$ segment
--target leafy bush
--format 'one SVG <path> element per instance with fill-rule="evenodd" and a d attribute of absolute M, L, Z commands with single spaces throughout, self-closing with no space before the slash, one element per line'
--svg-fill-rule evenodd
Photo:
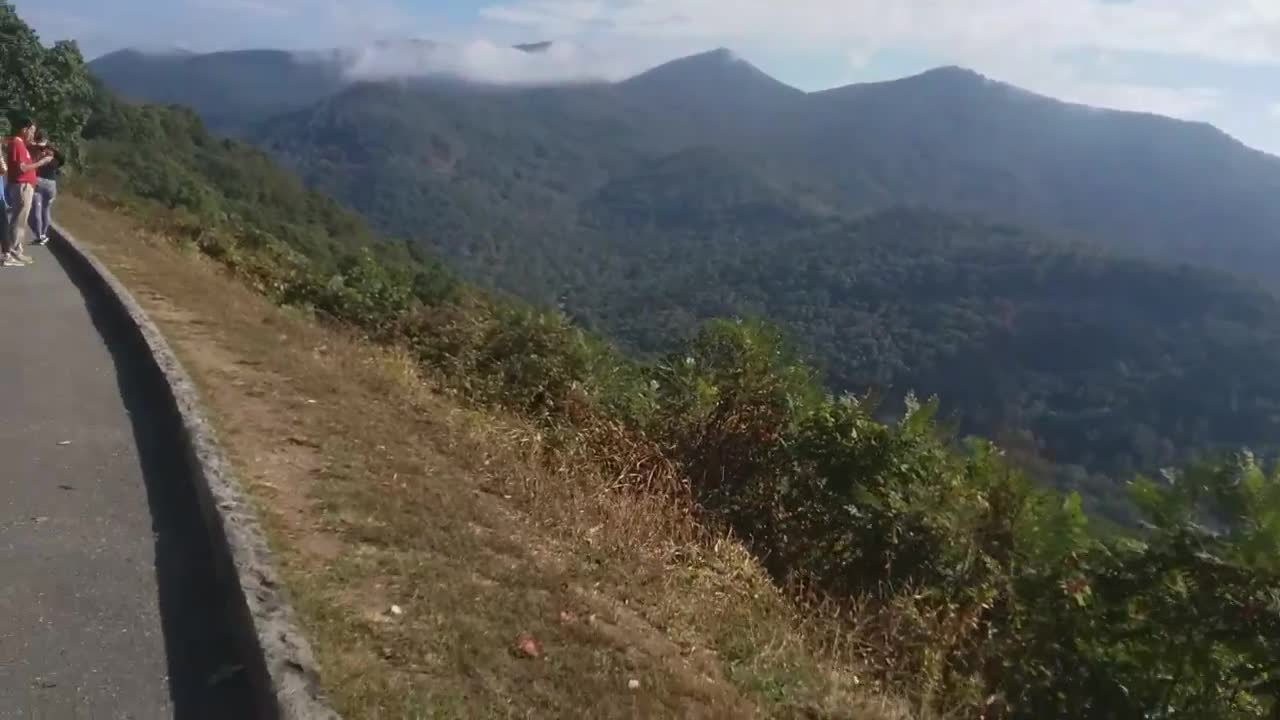
<path fill-rule="evenodd" d="M 1080 544 L 1063 566 L 1029 568 L 1020 576 L 1017 604 L 1002 642 L 999 682 L 1020 717 L 1197 717 L 1214 718 L 1273 717 L 1280 705 L 1280 574 L 1275 570 L 1280 551 L 1276 501 L 1280 496 L 1280 474 L 1267 475 L 1246 453 L 1233 460 L 1195 466 L 1162 487 L 1142 479 L 1132 486 L 1151 524 L 1143 537 Z"/>
<path fill-rule="evenodd" d="M 344 258 L 337 273 L 330 276 L 304 276 L 303 280 L 295 283 L 291 293 L 283 299 L 288 302 L 309 304 L 333 318 L 360 327 L 375 338 L 388 339 L 397 336 L 397 330 L 414 299 L 413 289 L 407 276 L 378 262 L 366 251 L 356 256 Z"/>

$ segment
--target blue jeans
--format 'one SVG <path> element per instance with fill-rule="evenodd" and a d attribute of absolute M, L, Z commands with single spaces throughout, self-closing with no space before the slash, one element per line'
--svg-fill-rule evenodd
<path fill-rule="evenodd" d="M 3 176 L 0 176 L 0 211 L 3 211 L 6 217 L 8 213 L 7 190 L 7 177 Z"/>
<path fill-rule="evenodd" d="M 37 183 L 34 196 L 30 222 L 32 229 L 38 239 L 46 239 L 51 228 L 51 207 L 56 198 L 57 192 L 57 181 L 41 178 Z"/>

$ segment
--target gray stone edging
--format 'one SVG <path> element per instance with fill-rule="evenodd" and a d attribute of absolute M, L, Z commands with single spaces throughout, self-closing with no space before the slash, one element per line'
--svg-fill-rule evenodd
<path fill-rule="evenodd" d="M 253 510 L 240 491 L 209 422 L 205 418 L 194 385 L 158 329 L 119 280 L 64 228 L 54 225 L 53 242 L 60 255 L 79 266 L 117 308 L 148 353 L 182 423 L 177 433 L 202 514 L 201 520 L 217 556 L 214 561 L 221 580 L 234 584 L 243 603 L 238 617 L 231 620 L 244 657 L 257 666 L 244 669 L 252 674 L 261 720 L 341 720 L 323 699 L 310 646 L 296 625 L 273 564 L 270 552 Z"/>

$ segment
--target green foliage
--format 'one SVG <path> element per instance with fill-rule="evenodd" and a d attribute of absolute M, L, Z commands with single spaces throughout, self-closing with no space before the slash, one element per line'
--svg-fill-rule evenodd
<path fill-rule="evenodd" d="M 480 339 L 472 371 L 480 377 L 493 379 L 493 398 L 535 417 L 557 417 L 563 414 L 573 394 L 587 381 L 594 360 L 592 349 L 579 331 L 561 317 L 521 307 L 502 307 L 497 310 L 492 324 Z"/>
<path fill-rule="evenodd" d="M 1280 473 L 1266 474 L 1249 455 L 1218 463 L 1197 465 L 1164 486 L 1141 480 L 1134 486 L 1151 526 L 1142 538 L 1080 544 L 1064 567 L 1042 566 L 1022 576 L 1014 632 L 1007 642 L 1003 667 L 1010 699 L 1030 717 L 1269 717 L 1280 708 L 1280 579 L 1276 566 L 1277 538 L 1273 525 Z"/>
<path fill-rule="evenodd" d="M 373 336 L 386 339 L 399 336 L 403 316 L 413 307 L 436 305 L 454 300 L 462 289 L 458 279 L 437 262 L 405 244 L 386 242 L 372 233 L 363 221 L 328 198 L 306 189 L 297 178 L 278 169 L 264 153 L 241 143 L 212 137 L 195 114 L 184 109 L 129 105 L 99 86 L 93 100 L 91 118 L 83 131 L 88 147 L 85 169 L 87 190 L 153 215 L 157 207 L 167 211 L 167 230 L 237 270 L 258 287 L 284 302 L 305 303 L 336 319 L 364 328 Z"/>
<path fill-rule="evenodd" d="M 3 104 L 3 115 L 28 114 L 57 141 L 72 160 L 78 157 L 81 131 L 89 115 L 89 103 L 93 95 L 91 80 L 78 47 L 74 42 L 61 41 L 48 48 L 42 45 L 37 35 L 23 22 L 9 1 L 0 1 L 0 100 Z"/>
<path fill-rule="evenodd" d="M 411 265 L 413 261 L 404 247 L 378 242 L 359 219 L 330 200 L 305 189 L 297 179 L 275 167 L 265 154 L 242 144 L 210 136 L 194 113 L 178 109 L 130 106 L 104 91 L 98 93 L 91 122 L 83 133 L 91 145 L 88 169 L 100 185 L 117 184 L 131 195 L 186 213 L 194 225 L 225 230 L 255 243 L 279 242 L 320 261 L 329 269 L 335 269 L 342 256 L 368 247 L 396 262 Z"/>
<path fill-rule="evenodd" d="M 1186 462 L 1198 453 L 1249 445 L 1269 454 L 1275 449 L 1280 387 L 1262 356 L 1280 360 L 1280 305 L 1269 293 L 1212 273 L 1111 256 L 1089 248 L 1056 243 L 1024 231 L 921 211 L 894 211 L 851 222 L 814 219 L 799 231 L 667 232 L 630 236 L 624 243 L 598 237 L 594 244 L 611 259 L 594 274 L 599 283 L 566 293 L 568 309 L 584 322 L 622 338 L 630 349 L 665 350 L 706 318 L 748 311 L 783 323 L 836 389 L 882 391 L 882 417 L 895 416 L 908 389 L 942 398 L 942 415 L 957 422 L 961 433 L 996 437 L 1023 461 L 1040 457 L 1052 462 L 1037 474 L 1063 490 L 1082 492 L 1092 510 L 1105 508 L 1114 520 L 1128 517 L 1113 479 Z"/>
<path fill-rule="evenodd" d="M 785 436 L 795 432 L 789 423 L 803 415 L 803 408 L 816 401 L 820 394 L 812 373 L 792 359 L 776 330 L 758 323 L 712 321 L 684 349 L 672 355 L 656 369 L 657 398 L 662 411 L 655 421 L 670 435 L 674 451 L 685 459 L 695 481 L 733 497 L 752 479 L 775 468 L 779 459 L 777 452 Z"/>
<path fill-rule="evenodd" d="M 1037 490 L 1003 461 L 991 445 L 977 441 L 961 452 L 936 430 L 933 405 L 911 403 L 900 422 L 879 423 L 857 399 L 824 397 L 813 388 L 810 374 L 780 351 L 776 335 L 751 324 L 719 322 L 706 327 L 685 350 L 657 368 L 659 411 L 655 427 L 695 482 L 695 496 L 701 509 L 745 538 L 779 579 L 797 580 L 839 597 L 870 597 L 895 610 L 896 642 L 909 646 L 914 636 L 924 636 L 912 681 L 929 684 L 951 701 L 990 713 L 994 701 L 1014 717 L 1266 717 L 1276 706 L 1280 660 L 1280 535 L 1276 534 L 1280 473 L 1268 477 L 1253 460 L 1194 466 L 1167 489 L 1139 480 L 1134 486 L 1152 526 L 1141 538 L 1098 539 L 1091 535 L 1078 496 L 1058 497 Z"/>
<path fill-rule="evenodd" d="M 282 299 L 286 302 L 310 305 L 335 319 L 363 328 L 375 338 L 387 339 L 395 336 L 402 319 L 412 306 L 414 292 L 409 278 L 404 272 L 395 270 L 380 262 L 366 249 L 358 255 L 346 258 L 340 263 L 339 272 L 321 283 L 309 278 L 296 283 Z"/>
<path fill-rule="evenodd" d="M 814 397 L 801 368 L 781 358 L 772 336 L 748 325 L 716 323 L 659 372 L 659 397 L 672 414 L 660 416 L 676 455 L 693 474 L 700 507 L 744 536 L 775 573 L 843 597 L 875 597 L 888 604 L 906 593 L 935 657 L 921 660 L 918 670 L 956 702 L 981 687 L 967 702 L 984 704 L 993 692 L 1015 717 L 1264 717 L 1275 708 L 1280 651 L 1280 535 L 1275 534 L 1280 474 L 1268 477 L 1253 460 L 1196 466 L 1167 489 L 1135 483 L 1153 526 L 1141 539 L 1097 540 L 1090 535 L 1078 497 L 1056 498 L 1036 490 L 1004 463 L 989 444 L 975 443 L 962 453 L 936 431 L 932 407 L 913 403 L 897 424 L 878 423 L 857 400 Z M 931 627 L 928 617 L 949 619 Z M 1216 524 L 1212 532 L 1195 521 Z"/>

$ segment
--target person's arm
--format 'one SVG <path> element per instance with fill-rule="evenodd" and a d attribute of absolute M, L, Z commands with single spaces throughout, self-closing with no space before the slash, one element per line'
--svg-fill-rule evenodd
<path fill-rule="evenodd" d="M 47 155 L 40 160 L 27 163 L 21 163 L 20 168 L 22 172 L 27 172 L 34 169 L 38 169 L 46 165 L 54 159 L 52 155 Z"/>
<path fill-rule="evenodd" d="M 10 145 L 9 152 L 11 164 L 17 164 L 19 173 L 25 173 L 43 166 L 48 163 L 49 157 L 38 161 L 34 161 L 30 152 L 25 143 L 21 143 L 16 139 L 10 141 Z"/>

